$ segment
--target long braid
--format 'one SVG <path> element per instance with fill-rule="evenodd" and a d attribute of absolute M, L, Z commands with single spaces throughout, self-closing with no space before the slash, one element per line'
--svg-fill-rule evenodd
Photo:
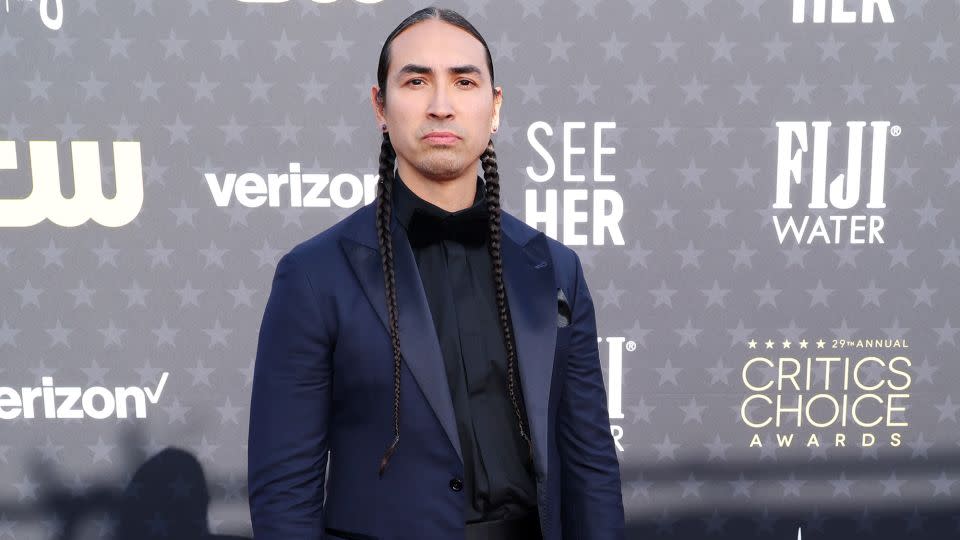
<path fill-rule="evenodd" d="M 533 450 L 532 443 L 524 424 L 524 420 L 517 396 L 516 372 L 517 368 L 516 352 L 503 277 L 503 266 L 501 244 L 501 217 L 499 177 L 495 149 L 491 139 L 480 159 L 484 174 L 487 207 L 489 216 L 489 249 L 492 260 L 493 273 L 498 311 L 498 317 L 505 342 L 507 353 L 507 380 L 508 391 L 517 419 L 521 437 L 527 442 L 529 460 L 533 460 Z"/>
<path fill-rule="evenodd" d="M 398 319 L 398 309 L 392 238 L 390 231 L 392 208 L 393 171 L 396 154 L 389 139 L 389 134 L 384 131 L 379 161 L 379 187 L 376 205 L 376 226 L 384 277 L 387 308 L 394 363 L 394 404 L 393 408 L 394 438 L 382 458 L 379 468 L 379 476 L 382 477 L 390 458 L 396 450 L 400 437 L 399 426 L 400 382 L 401 364 L 400 343 Z"/>

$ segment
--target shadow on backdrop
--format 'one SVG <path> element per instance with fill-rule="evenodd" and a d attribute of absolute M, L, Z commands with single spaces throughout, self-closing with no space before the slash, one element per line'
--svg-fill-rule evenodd
<path fill-rule="evenodd" d="M 144 463 L 136 472 L 116 503 L 116 526 L 113 538 L 117 540 L 164 538 L 183 540 L 238 540 L 244 537 L 217 535 L 211 534 L 208 529 L 207 514 L 210 502 L 210 496 L 202 467 L 193 455 L 180 449 L 168 447 Z"/>
<path fill-rule="evenodd" d="M 146 459 L 142 428 L 132 425 L 121 431 L 120 449 L 125 466 L 119 466 L 121 474 L 131 471 L 130 481 L 119 491 L 115 482 L 84 479 L 80 470 L 75 473 L 75 485 L 66 485 L 63 472 L 49 462 L 60 461 L 41 451 L 30 455 L 28 461 L 29 477 L 25 477 L 20 485 L 21 499 L 34 499 L 27 503 L 0 499 L 0 539 L 19 538 L 16 527 L 40 525 L 49 531 L 44 537 L 56 540 L 138 540 L 161 539 L 186 540 L 249 540 L 249 537 L 212 534 L 209 530 L 207 515 L 211 499 L 206 476 L 200 463 L 192 454 L 182 449 L 169 447 Z M 245 478 L 237 480 L 245 485 Z"/>
<path fill-rule="evenodd" d="M 653 463 L 638 467 L 621 464 L 625 507 L 661 509 L 651 484 L 680 494 L 691 473 L 705 491 L 720 487 L 730 492 L 725 508 L 710 507 L 698 492 L 681 498 L 682 503 L 665 510 L 651 510 L 646 517 L 627 517 L 627 539 L 644 540 L 657 538 L 737 540 L 747 539 L 796 540 L 801 529 L 803 540 L 960 540 L 960 456 L 954 453 L 931 452 L 922 459 L 881 459 L 871 462 L 854 459 L 834 459 L 828 462 L 792 461 L 753 461 Z M 203 467 L 193 454 L 171 446 L 146 459 L 142 430 L 133 426 L 122 435 L 121 448 L 132 475 L 121 492 L 107 482 L 88 484 L 80 490 L 66 486 L 59 472 L 40 452 L 30 457 L 29 468 L 36 499 L 29 503 L 0 500 L 0 539 L 14 537 L 16 523 L 53 524 L 51 539 L 62 540 L 145 540 L 159 538 L 182 540 L 249 540 L 249 536 L 212 535 L 206 518 L 212 497 Z M 781 495 L 772 500 L 758 488 L 773 485 L 783 494 L 781 483 L 793 472 L 800 481 L 827 484 L 845 474 L 854 484 L 851 497 L 827 495 L 814 501 L 799 498 L 785 510 L 781 507 L 794 496 Z M 914 502 L 884 491 L 877 480 L 885 480 L 893 473 L 907 486 L 930 488 L 930 479 L 944 472 L 955 481 L 935 496 Z M 735 496 L 731 483 L 744 479 L 755 483 L 749 497 Z M 234 488 L 247 485 L 244 473 L 236 477 Z M 867 499 L 862 496 L 868 486 L 876 488 Z M 842 505 L 857 501 L 849 510 Z M 242 534 L 252 535 L 248 525 Z"/>

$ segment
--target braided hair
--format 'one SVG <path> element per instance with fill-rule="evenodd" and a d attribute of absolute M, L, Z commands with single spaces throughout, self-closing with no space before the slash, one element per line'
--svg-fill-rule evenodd
<path fill-rule="evenodd" d="M 394 254 L 390 227 L 392 211 L 392 198 L 396 153 L 390 141 L 389 133 L 383 132 L 379 160 L 379 178 L 376 205 L 376 227 L 384 279 L 388 319 L 394 366 L 393 439 L 382 458 L 379 467 L 379 476 L 382 476 L 400 440 L 399 417 L 401 360 Z M 501 216 L 499 175 L 493 141 L 490 140 L 480 158 L 485 184 L 485 202 L 489 217 L 489 238 L 487 243 L 492 260 L 493 276 L 499 321 L 507 353 L 507 388 L 516 417 L 520 436 L 527 442 L 528 460 L 532 461 L 533 451 L 532 444 L 519 403 L 517 375 L 517 355 L 503 277 L 503 267 L 501 243 Z M 377 74 L 380 91 L 377 98 L 382 108 L 386 100 L 386 77 L 389 65 L 390 45 L 396 35 L 414 24 L 429 19 L 437 19 L 467 31 L 482 43 L 486 52 L 486 60 L 493 87 L 493 68 L 491 55 L 485 40 L 467 20 L 455 11 L 431 6 L 415 12 L 399 24 L 386 39 L 380 54 Z"/>

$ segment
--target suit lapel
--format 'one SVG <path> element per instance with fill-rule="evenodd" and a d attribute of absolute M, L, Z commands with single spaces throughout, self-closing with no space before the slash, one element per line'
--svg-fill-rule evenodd
<path fill-rule="evenodd" d="M 547 468 L 548 403 L 552 379 L 556 336 L 556 288 L 552 263 L 545 237 L 542 233 L 535 236 L 524 245 L 519 244 L 508 232 L 512 230 L 505 215 L 503 220 L 504 232 L 502 239 L 503 274 L 516 345 L 518 366 L 526 411 L 534 447 L 536 468 L 540 478 L 546 475 Z"/>
<path fill-rule="evenodd" d="M 522 230 L 512 216 L 504 214 L 502 242 L 503 274 L 517 348 L 519 372 L 526 410 L 535 450 L 535 464 L 539 476 L 545 476 L 547 469 L 548 400 L 552 375 L 556 333 L 556 288 L 552 264 L 544 235 Z M 394 247 L 395 276 L 397 287 L 401 356 L 436 415 L 462 463 L 462 455 L 453 406 L 438 338 L 414 256 L 405 232 L 394 215 L 391 225 Z M 354 226 L 344 236 L 341 245 L 385 331 L 389 328 L 386 307 L 384 281 L 374 223 L 373 204 L 369 204 Z"/>
<path fill-rule="evenodd" d="M 394 270 L 396 282 L 401 356 L 440 422 L 462 462 L 462 455 L 451 397 L 438 338 L 414 256 L 403 228 L 398 226 L 394 217 L 392 228 L 394 251 Z M 378 243 L 376 241 L 372 215 L 368 227 L 373 233 L 373 238 L 366 234 L 353 238 L 361 243 L 344 242 L 343 246 L 367 297 L 374 308 L 385 330 L 389 333 L 389 321 L 386 309 L 386 296 Z"/>

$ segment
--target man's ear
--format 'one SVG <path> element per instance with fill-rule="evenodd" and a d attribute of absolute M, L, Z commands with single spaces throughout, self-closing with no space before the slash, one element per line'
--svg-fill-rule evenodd
<path fill-rule="evenodd" d="M 499 127 L 500 119 L 500 110 L 502 103 L 502 87 L 495 87 L 496 93 L 494 97 L 494 113 L 491 122 L 491 130 L 494 131 Z"/>
<path fill-rule="evenodd" d="M 382 95 L 378 86 L 375 85 L 371 87 L 371 102 L 378 126 L 386 123 L 386 119 L 383 113 L 384 103 L 378 98 Z"/>

